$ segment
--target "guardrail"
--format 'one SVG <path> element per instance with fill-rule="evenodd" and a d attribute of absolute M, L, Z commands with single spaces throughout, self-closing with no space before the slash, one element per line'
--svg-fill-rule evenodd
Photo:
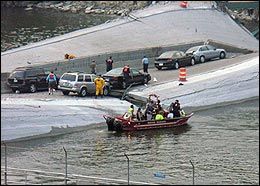
<path fill-rule="evenodd" d="M 158 184 L 142 182 L 132 181 L 120 179 L 107 178 L 103 177 L 88 176 L 84 175 L 76 174 L 68 174 L 66 179 L 63 177 L 66 177 L 66 174 L 57 172 L 51 172 L 38 170 L 34 170 L 15 168 L 9 167 L 8 169 L 8 173 L 9 177 L 16 176 L 22 177 L 20 182 L 9 180 L 8 180 L 7 184 L 11 184 L 32 185 L 42 185 L 43 181 L 39 183 L 31 182 L 28 178 L 29 176 L 36 175 L 39 177 L 44 178 L 51 178 L 56 180 L 56 183 L 61 184 L 65 181 L 65 185 L 69 184 L 73 184 L 78 185 L 80 182 L 96 184 L 135 184 L 140 185 L 138 184 L 145 185 L 158 185 Z M 1 166 L 1 177 L 3 168 Z M 1 181 L 2 183 L 2 178 Z"/>

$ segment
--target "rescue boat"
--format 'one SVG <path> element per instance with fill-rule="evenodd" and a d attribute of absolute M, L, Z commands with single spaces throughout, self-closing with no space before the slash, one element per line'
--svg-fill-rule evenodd
<path fill-rule="evenodd" d="M 180 126 L 187 125 L 187 122 L 189 119 L 193 114 L 193 113 L 186 114 L 185 116 L 177 117 L 170 119 L 166 118 L 163 120 L 143 120 L 139 121 L 128 117 L 128 113 L 126 113 L 121 116 L 117 116 L 115 117 L 107 115 L 103 115 L 103 116 L 106 121 L 108 129 L 108 131 L 115 131 L 119 132 L 126 131 L 135 131 L 151 129 L 167 128 L 176 127 Z"/>

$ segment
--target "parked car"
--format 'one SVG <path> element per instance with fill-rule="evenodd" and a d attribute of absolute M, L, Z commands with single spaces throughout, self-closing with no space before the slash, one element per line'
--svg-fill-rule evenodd
<path fill-rule="evenodd" d="M 195 61 L 192 55 L 186 55 L 184 52 L 180 51 L 169 51 L 162 53 L 159 57 L 155 58 L 155 60 L 154 64 L 157 69 L 160 70 L 165 67 L 166 68 L 173 68 L 177 69 L 180 67 L 182 67 L 190 65 L 194 65 L 195 63 Z"/>
<path fill-rule="evenodd" d="M 64 73 L 59 80 L 58 89 L 60 89 L 64 95 L 69 95 L 70 92 L 76 93 L 81 96 L 84 97 L 91 94 L 95 94 L 96 90 L 95 84 L 94 81 L 97 76 L 98 75 L 93 74 L 89 74 L 77 72 L 72 72 L 74 73 Z M 105 96 L 109 95 L 110 91 L 110 86 L 107 82 L 104 88 L 104 94 Z"/>
<path fill-rule="evenodd" d="M 11 73 L 7 79 L 7 85 L 11 88 L 13 92 L 16 92 L 17 90 L 21 92 L 29 92 L 33 93 L 37 91 L 38 90 L 48 90 L 48 84 L 46 81 L 46 79 L 49 73 L 45 71 L 44 70 L 43 68 L 35 67 L 19 67 L 14 70 Z M 58 76 L 57 79 L 59 79 Z"/>
<path fill-rule="evenodd" d="M 151 79 L 151 78 L 150 74 L 141 72 L 137 69 L 133 68 L 130 68 L 130 77 L 127 81 L 124 77 L 122 72 L 123 68 L 123 67 L 119 68 L 115 68 L 104 74 L 102 76 L 105 80 L 106 81 L 110 83 L 112 89 L 113 88 L 119 88 L 126 89 L 129 85 L 134 84 L 132 85 L 143 84 L 147 84 Z"/>
<path fill-rule="evenodd" d="M 216 58 L 224 59 L 226 56 L 226 51 L 223 49 L 217 49 L 216 47 L 209 45 L 203 45 L 199 46 L 196 46 L 189 49 L 185 52 L 188 55 L 192 55 L 194 58 L 196 62 L 200 62 L 203 63 L 208 60 L 210 60 Z"/>

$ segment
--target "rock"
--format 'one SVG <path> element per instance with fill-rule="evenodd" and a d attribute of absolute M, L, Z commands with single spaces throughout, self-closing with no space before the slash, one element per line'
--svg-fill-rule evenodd
<path fill-rule="evenodd" d="M 65 12 L 66 12 L 70 10 L 70 6 L 65 6 L 60 9 Z"/>
<path fill-rule="evenodd" d="M 88 11 L 93 10 L 91 9 L 95 6 L 93 5 L 91 6 L 86 8 L 85 11 L 87 10 Z"/>
<path fill-rule="evenodd" d="M 85 14 L 89 14 L 93 11 L 90 10 L 85 10 Z"/>
<path fill-rule="evenodd" d="M 95 8 L 94 13 L 99 14 L 106 12 L 105 11 L 101 9 L 96 9 Z"/>
<path fill-rule="evenodd" d="M 117 14 L 123 16 L 127 14 L 127 10 L 125 9 L 118 11 Z"/>
<path fill-rule="evenodd" d="M 28 4 L 27 7 L 29 8 L 33 7 L 33 4 Z"/>
<path fill-rule="evenodd" d="M 44 5 L 45 6 L 49 6 L 53 3 L 49 2 L 44 2 L 43 6 Z"/>
<path fill-rule="evenodd" d="M 72 14 L 73 13 L 77 13 L 79 10 L 77 8 L 73 7 L 71 9 Z"/>
<path fill-rule="evenodd" d="M 25 8 L 25 11 L 28 11 L 34 9 L 30 7 L 27 8 Z"/>
<path fill-rule="evenodd" d="M 54 5 L 54 6 L 58 8 L 59 7 L 63 6 L 63 3 L 62 2 Z"/>
<path fill-rule="evenodd" d="M 43 8 L 43 3 L 39 3 L 35 6 L 38 8 Z"/>

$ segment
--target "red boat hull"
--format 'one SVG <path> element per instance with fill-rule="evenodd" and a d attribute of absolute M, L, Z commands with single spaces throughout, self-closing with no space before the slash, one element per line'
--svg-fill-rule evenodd
<path fill-rule="evenodd" d="M 151 129 L 168 128 L 186 125 L 188 120 L 193 114 L 194 113 L 191 113 L 187 115 L 186 116 L 177 118 L 161 120 L 161 121 L 152 120 L 138 121 L 133 120 L 125 119 L 121 116 L 117 117 L 113 117 L 104 115 L 105 120 L 106 118 L 107 127 L 108 125 L 108 130 L 113 131 L 131 131 L 144 130 Z"/>

